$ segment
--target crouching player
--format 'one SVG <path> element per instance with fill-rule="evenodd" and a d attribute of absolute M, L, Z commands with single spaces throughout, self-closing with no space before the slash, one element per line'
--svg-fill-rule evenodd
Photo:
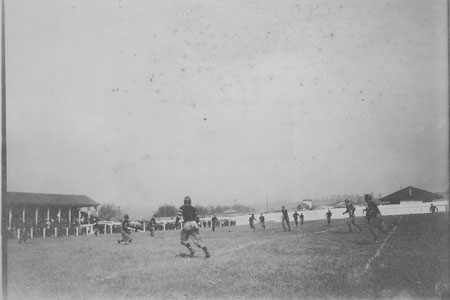
<path fill-rule="evenodd" d="M 201 239 L 199 233 L 199 224 L 198 226 L 199 219 L 198 214 L 195 207 L 191 206 L 191 200 L 189 196 L 184 197 L 184 205 L 180 207 L 175 221 L 175 228 L 177 228 L 180 219 L 183 218 L 183 226 L 180 234 L 181 240 L 181 244 L 185 246 L 190 252 L 190 256 L 193 257 L 195 252 L 188 241 L 189 237 L 192 237 L 192 240 L 195 245 L 203 250 L 205 255 L 205 258 L 209 258 L 211 256 L 209 252 L 206 247 L 201 245 Z"/>
<path fill-rule="evenodd" d="M 372 197 L 369 193 L 365 195 L 365 200 L 367 204 L 367 208 L 365 209 L 368 209 L 367 216 L 370 232 L 371 232 L 374 238 L 374 242 L 377 243 L 378 241 L 377 233 L 375 229 L 377 229 L 381 232 L 384 233 L 388 232 L 382 215 L 377 205 L 373 202 Z"/>
<path fill-rule="evenodd" d="M 121 230 L 122 240 L 118 240 L 119 245 L 121 242 L 130 243 L 132 242 L 132 240 L 130 236 L 131 234 L 131 230 L 129 226 L 129 216 L 126 214 L 125 213 L 123 220 L 122 219 Z"/>

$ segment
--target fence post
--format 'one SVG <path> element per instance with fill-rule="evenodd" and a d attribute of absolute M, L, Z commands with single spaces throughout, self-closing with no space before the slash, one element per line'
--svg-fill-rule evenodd
<path fill-rule="evenodd" d="M 43 238 L 47 237 L 46 236 L 46 229 L 47 228 L 43 227 Z"/>
<path fill-rule="evenodd" d="M 33 230 L 34 230 L 32 226 L 31 229 L 30 236 L 32 240 L 33 238 Z"/>
<path fill-rule="evenodd" d="M 57 227 L 55 227 L 55 237 L 57 237 Z"/>

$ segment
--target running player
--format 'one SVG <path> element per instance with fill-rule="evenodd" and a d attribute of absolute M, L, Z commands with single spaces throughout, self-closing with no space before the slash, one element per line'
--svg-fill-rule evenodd
<path fill-rule="evenodd" d="M 129 218 L 128 214 L 125 214 L 122 221 L 121 227 L 121 231 L 122 239 L 118 241 L 119 245 L 121 242 L 129 243 L 132 243 L 131 235 L 131 231 L 130 227 Z"/>
<path fill-rule="evenodd" d="M 328 227 L 331 222 L 331 218 L 332 214 L 330 210 L 328 210 L 328 212 L 326 214 L 327 222 Z"/>
<path fill-rule="evenodd" d="M 175 227 L 176 229 L 181 218 L 183 218 L 183 224 L 180 235 L 181 244 L 187 248 L 190 252 L 190 257 L 194 257 L 195 250 L 193 249 L 188 241 L 189 237 L 192 237 L 192 240 L 195 245 L 203 250 L 205 255 L 205 258 L 209 258 L 211 256 L 206 246 L 202 246 L 200 237 L 199 232 L 199 219 L 197 211 L 191 204 L 191 199 L 188 195 L 184 199 L 184 205 L 179 208 L 177 216 L 175 222 Z"/>
<path fill-rule="evenodd" d="M 438 212 L 438 208 L 432 204 L 430 206 L 430 213 L 433 214 L 437 213 Z"/>
<path fill-rule="evenodd" d="M 285 208 L 285 206 L 282 206 L 282 224 L 284 231 L 286 231 L 286 227 L 288 227 L 288 231 L 291 231 L 289 219 L 288 212 Z"/>
<path fill-rule="evenodd" d="M 349 213 L 349 216 L 346 222 L 348 226 L 350 234 L 352 231 L 351 225 L 353 225 L 358 228 L 359 232 L 361 232 L 361 226 L 356 224 L 355 221 L 355 207 L 350 202 L 348 199 L 345 199 L 346 210 L 343 214 Z"/>
<path fill-rule="evenodd" d="M 368 218 L 369 228 L 374 238 L 374 243 L 378 243 L 377 233 L 376 232 L 375 228 L 378 228 L 379 232 L 386 233 L 387 229 L 385 225 L 384 220 L 380 211 L 377 205 L 373 202 L 372 197 L 369 193 L 365 195 L 365 200 L 367 204 L 368 210 L 369 208 L 368 214 Z"/>
<path fill-rule="evenodd" d="M 254 215 L 253 213 L 249 219 L 249 225 L 251 229 L 251 230 L 255 230 L 254 222 L 257 221 Z"/>
<path fill-rule="evenodd" d="M 298 228 L 298 221 L 299 215 L 297 211 L 295 211 L 294 215 L 293 213 L 294 223 L 295 221 L 296 228 Z"/>
<path fill-rule="evenodd" d="M 262 212 L 259 218 L 260 222 L 260 226 L 264 229 L 265 229 L 265 218 Z"/>

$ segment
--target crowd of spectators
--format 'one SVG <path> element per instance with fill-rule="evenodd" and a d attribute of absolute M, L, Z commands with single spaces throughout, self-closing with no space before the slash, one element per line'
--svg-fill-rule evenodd
<path fill-rule="evenodd" d="M 15 219 L 8 230 L 8 238 L 17 239 L 19 235 L 19 230 L 21 236 L 25 231 L 28 236 L 36 238 L 39 237 L 44 237 L 44 230 L 45 232 L 45 237 L 62 237 L 74 235 L 84 235 L 88 234 L 87 227 L 82 225 L 92 224 L 93 235 L 104 234 L 105 228 L 108 233 L 116 233 L 120 232 L 120 226 L 103 226 L 99 225 L 99 218 L 95 216 L 89 216 L 81 214 L 80 219 L 76 218 L 71 219 L 54 217 L 49 219 L 39 219 L 36 225 L 34 220 L 28 220 L 24 221 Z M 166 230 L 175 230 L 175 223 L 172 219 L 167 221 L 156 221 L 153 226 L 153 230 L 157 231 Z M 141 222 L 130 222 L 130 226 L 136 231 L 140 231 L 144 230 L 144 224 L 146 231 L 150 231 L 149 221 Z M 222 226 L 236 226 L 236 221 L 232 219 L 220 219 L 216 225 L 217 227 Z M 200 226 L 203 228 L 208 228 L 212 227 L 212 223 L 211 219 L 200 219 Z M 181 224 L 179 224 L 177 229 L 181 229 Z"/>
<path fill-rule="evenodd" d="M 20 230 L 21 234 L 25 231 L 29 236 L 38 237 L 44 237 L 44 230 L 45 232 L 45 237 L 64 237 L 70 235 L 87 235 L 87 227 L 81 225 L 92 224 L 94 232 L 94 234 L 99 234 L 105 230 L 98 225 L 99 218 L 95 216 L 90 216 L 90 218 L 83 216 L 80 219 L 76 218 L 72 218 L 70 222 L 68 218 L 58 218 L 56 217 L 48 219 L 39 219 L 36 225 L 34 220 L 27 219 L 24 223 L 22 220 L 12 220 L 11 226 L 8 230 L 8 238 L 17 238 Z"/>
<path fill-rule="evenodd" d="M 175 230 L 175 222 L 174 220 L 170 220 L 164 221 L 158 220 L 160 221 L 156 221 L 156 224 L 153 229 L 156 231 L 157 230 L 161 231 L 162 230 Z M 219 219 L 217 225 L 216 223 L 216 227 L 229 226 L 235 226 L 237 222 L 233 219 Z M 206 220 L 208 219 L 202 219 L 201 218 L 200 223 L 201 228 L 211 228 L 212 226 L 212 219 Z M 150 229 L 148 225 L 150 222 L 145 222 L 146 224 L 146 231 L 150 231 Z M 182 228 L 180 223 L 176 229 L 178 230 Z"/>

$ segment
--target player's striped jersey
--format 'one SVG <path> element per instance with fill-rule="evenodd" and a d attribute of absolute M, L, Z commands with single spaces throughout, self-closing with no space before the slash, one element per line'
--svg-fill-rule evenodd
<path fill-rule="evenodd" d="M 198 214 L 196 210 L 193 206 L 185 204 L 179 208 L 177 216 L 178 219 L 182 217 L 184 222 L 193 221 L 198 221 Z"/>

